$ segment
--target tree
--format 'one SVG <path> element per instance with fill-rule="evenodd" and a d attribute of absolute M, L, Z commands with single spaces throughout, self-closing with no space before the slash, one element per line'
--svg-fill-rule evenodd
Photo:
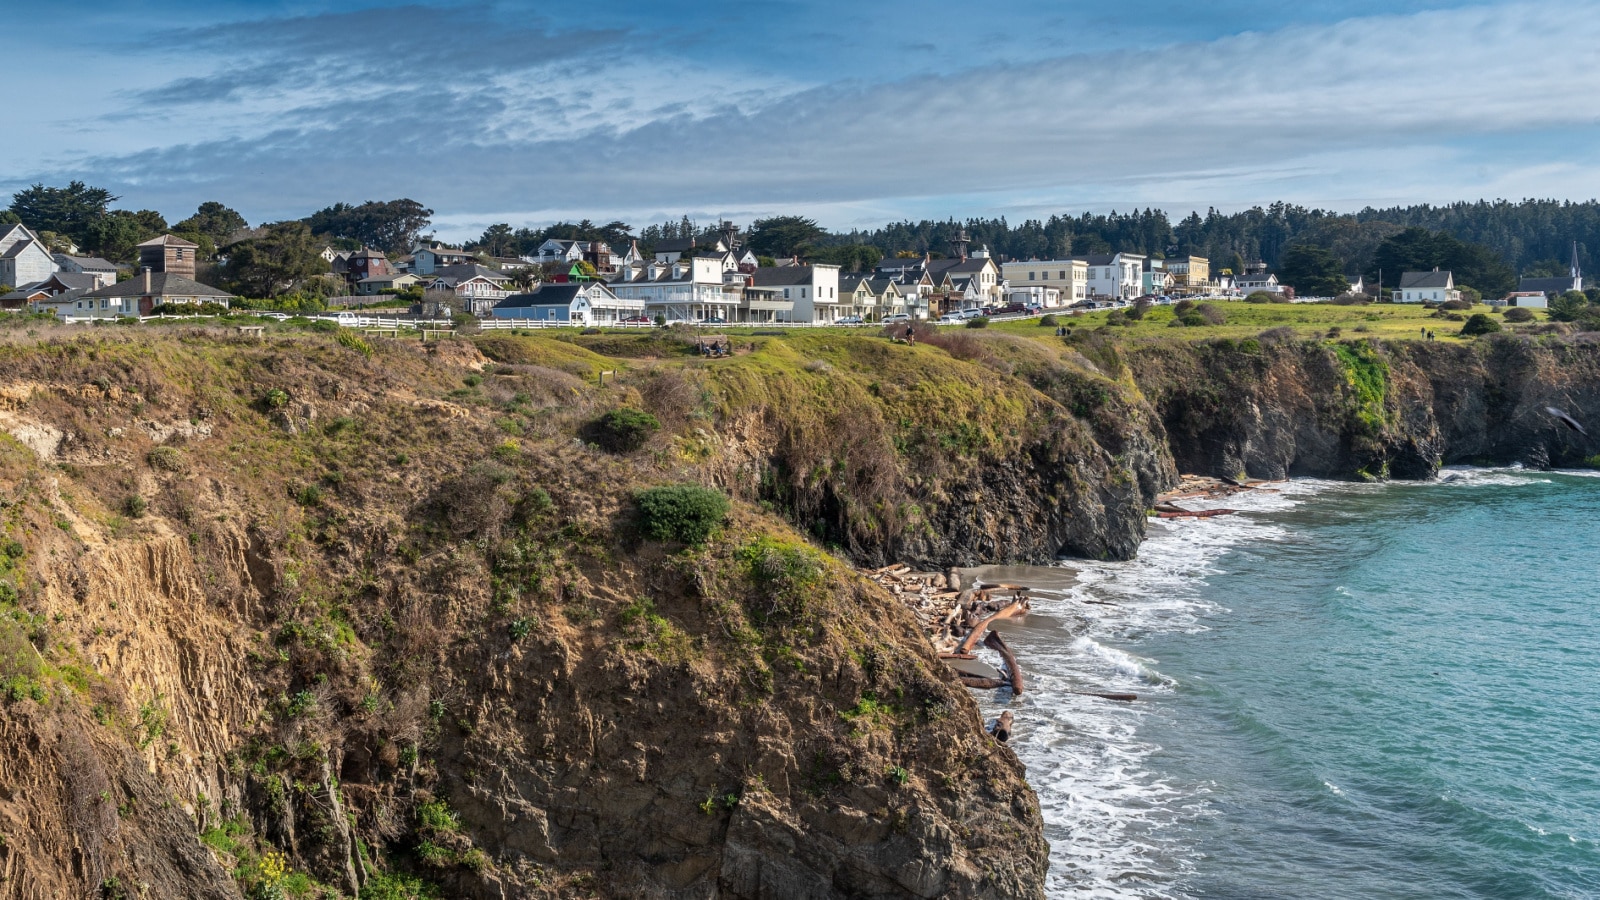
<path fill-rule="evenodd" d="M 199 205 L 195 214 L 173 226 L 173 233 L 197 243 L 204 243 L 201 238 L 209 239 L 213 247 L 224 245 L 228 237 L 241 229 L 246 228 L 248 223 L 242 215 L 219 202 L 209 200 Z"/>
<path fill-rule="evenodd" d="M 339 203 L 319 211 L 305 220 L 315 235 L 350 239 L 391 254 L 402 253 L 409 249 L 430 223 L 433 212 L 410 198 L 383 202 L 371 201 L 355 206 Z"/>
<path fill-rule="evenodd" d="M 1502 325 L 1487 314 L 1477 313 L 1468 318 L 1459 333 L 1464 336 L 1473 336 L 1487 334 L 1502 331 Z"/>
<path fill-rule="evenodd" d="M 1298 295 L 1313 297 L 1331 297 L 1346 292 L 1350 286 L 1343 273 L 1342 263 L 1328 250 L 1306 244 L 1297 244 L 1287 249 L 1282 257 L 1279 272 L 1280 281 L 1293 287 Z"/>
<path fill-rule="evenodd" d="M 864 245 L 847 245 L 813 249 L 808 254 L 808 259 L 812 262 L 839 265 L 844 273 L 853 273 L 873 270 L 883 258 L 882 252 L 875 247 Z"/>
<path fill-rule="evenodd" d="M 749 248 L 756 253 L 780 257 L 795 256 L 827 233 L 812 219 L 796 216 L 779 216 L 756 220 L 750 227 L 748 242 Z"/>
<path fill-rule="evenodd" d="M 496 257 L 508 256 L 516 250 L 516 244 L 515 235 L 510 225 L 506 223 L 498 223 L 487 228 L 474 245 L 489 255 Z"/>
<path fill-rule="evenodd" d="M 225 276 L 239 293 L 260 297 L 272 297 L 291 287 L 297 282 L 326 271 L 329 265 L 320 255 L 322 245 L 305 221 L 287 221 L 265 226 L 261 237 L 241 242 L 230 247 Z"/>
<path fill-rule="evenodd" d="M 1469 285 L 1490 296 L 1501 296 L 1513 287 L 1516 280 L 1510 267 L 1485 247 L 1466 243 L 1448 234 L 1434 232 L 1414 226 L 1386 239 L 1375 250 L 1372 275 L 1375 280 L 1377 270 L 1381 269 L 1386 283 L 1397 288 L 1403 273 L 1409 271 L 1430 271 L 1435 268 L 1452 271 L 1456 285 Z"/>
<path fill-rule="evenodd" d="M 118 199 L 106 189 L 90 187 L 81 181 L 72 181 L 66 188 L 54 188 L 36 184 L 13 195 L 10 211 L 24 224 L 35 231 L 53 231 L 66 235 L 79 244 L 85 244 L 89 235 L 88 229 L 93 222 L 105 215 L 110 204 Z"/>
<path fill-rule="evenodd" d="M 1569 322 L 1577 320 L 1586 310 L 1589 305 L 1588 299 L 1582 291 L 1568 291 L 1554 297 L 1549 301 L 1547 314 L 1550 321 Z"/>
<path fill-rule="evenodd" d="M 158 237 L 167 232 L 167 224 L 160 214 L 151 210 L 132 212 L 124 210 L 111 210 L 90 223 L 85 236 L 80 242 L 84 250 L 113 261 L 122 262 L 132 262 L 137 256 L 137 245 L 143 241 Z"/>

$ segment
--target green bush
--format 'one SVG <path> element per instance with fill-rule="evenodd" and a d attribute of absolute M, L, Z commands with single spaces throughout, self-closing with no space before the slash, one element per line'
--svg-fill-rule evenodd
<path fill-rule="evenodd" d="M 1263 290 L 1259 290 L 1251 293 L 1245 297 L 1245 302 L 1255 304 L 1270 303 L 1277 302 L 1277 297 L 1271 293 Z"/>
<path fill-rule="evenodd" d="M 1490 316 L 1479 312 L 1467 319 L 1460 332 L 1464 336 L 1473 336 L 1487 334 L 1502 331 L 1502 326 Z"/>
<path fill-rule="evenodd" d="M 1553 321 L 1575 321 L 1586 309 L 1589 305 L 1588 299 L 1582 292 L 1574 291 L 1569 291 L 1554 297 L 1549 301 L 1547 315 Z"/>
<path fill-rule="evenodd" d="M 1511 307 L 1504 310 L 1504 317 L 1505 321 L 1513 323 L 1524 323 L 1533 321 L 1536 317 L 1531 309 L 1523 307 Z"/>
<path fill-rule="evenodd" d="M 593 426 L 595 442 L 606 450 L 617 453 L 630 452 L 641 448 L 660 427 L 659 419 L 648 412 L 630 407 L 621 407 L 607 411 Z"/>
<path fill-rule="evenodd" d="M 1042 327 L 1047 327 L 1058 326 L 1059 322 L 1054 314 L 1046 314 L 1040 318 L 1038 325 Z"/>
<path fill-rule="evenodd" d="M 696 485 L 682 484 L 644 489 L 635 494 L 641 528 L 646 536 L 657 541 L 678 541 L 692 545 L 704 543 L 723 522 L 729 510 L 729 501 L 721 492 Z"/>
<path fill-rule="evenodd" d="M 158 446 L 150 451 L 147 455 L 147 461 L 152 469 L 170 472 L 179 472 L 184 470 L 185 464 L 182 452 L 171 446 Z"/>
<path fill-rule="evenodd" d="M 990 323 L 989 317 L 979 316 L 966 320 L 965 327 L 972 329 L 980 329 L 987 328 Z"/>

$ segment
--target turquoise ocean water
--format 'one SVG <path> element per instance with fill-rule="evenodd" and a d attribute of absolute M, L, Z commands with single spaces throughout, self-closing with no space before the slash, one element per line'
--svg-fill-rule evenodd
<path fill-rule="evenodd" d="M 1019 719 L 1014 743 L 1042 802 L 1052 847 L 1051 897 L 1600 898 L 1600 477 L 1514 470 L 1449 470 L 1447 483 L 1360 485 L 1297 481 L 1227 501 L 1246 513 L 1220 519 L 1158 523 L 1134 562 L 1081 565 L 1073 585 L 1038 571 L 1035 580 L 1056 588 L 1040 596 L 1035 614 L 1006 630 L 1031 682 L 1023 698 L 1000 692 L 982 700 L 988 712 L 1011 707 Z M 1068 693 L 1094 689 L 1139 692 L 1142 700 L 1131 706 Z"/>

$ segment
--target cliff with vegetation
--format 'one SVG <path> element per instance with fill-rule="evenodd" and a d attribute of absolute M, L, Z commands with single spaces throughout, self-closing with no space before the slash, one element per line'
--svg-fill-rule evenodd
<path fill-rule="evenodd" d="M 1600 350 L 1567 337 L 1502 337 L 1461 345 L 1278 338 L 1119 341 L 1102 329 L 1064 338 L 948 331 L 911 346 L 846 332 L 735 336 L 733 358 L 706 361 L 677 333 L 494 335 L 430 344 L 272 326 L 264 341 L 217 331 L 103 328 L 0 334 L 0 705 L 0 897 L 206 897 L 1040 897 L 1046 854 L 1037 804 L 1014 754 L 984 734 L 975 703 L 932 655 L 910 615 L 853 569 L 901 560 L 928 566 L 1133 555 L 1154 497 L 1183 470 L 1215 474 L 1425 477 L 1448 460 L 1576 464 L 1596 452 L 1540 411 L 1547 404 L 1600 415 Z M 660 498 L 732 499 L 675 508 Z"/>

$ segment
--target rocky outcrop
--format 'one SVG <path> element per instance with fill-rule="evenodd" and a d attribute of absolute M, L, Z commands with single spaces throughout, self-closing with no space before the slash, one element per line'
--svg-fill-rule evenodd
<path fill-rule="evenodd" d="M 1457 463 L 1581 466 L 1600 449 L 1544 412 L 1547 405 L 1565 408 L 1581 420 L 1600 421 L 1600 345 L 1582 340 L 1506 335 L 1466 345 L 1416 342 L 1224 341 L 1146 346 L 1128 354 L 1133 376 L 1159 414 L 1180 469 L 1199 474 L 1280 478 L 1295 476 L 1337 478 L 1386 477 L 1408 479 L 1432 477 L 1442 465 Z"/>

